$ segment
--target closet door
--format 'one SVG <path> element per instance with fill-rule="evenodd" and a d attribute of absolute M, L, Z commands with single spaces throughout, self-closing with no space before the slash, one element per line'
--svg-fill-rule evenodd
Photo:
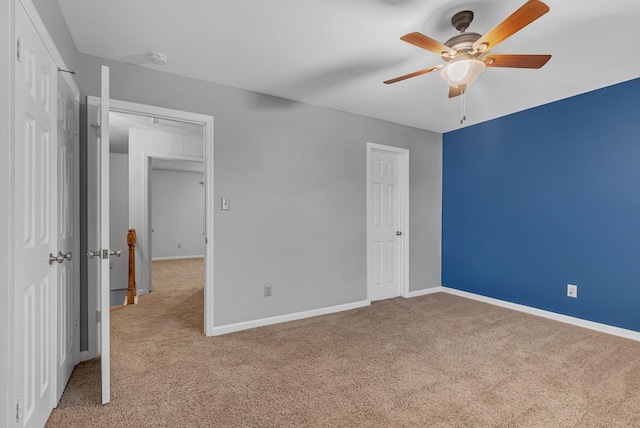
<path fill-rule="evenodd" d="M 57 70 L 54 61 L 21 3 L 16 1 L 16 34 L 18 50 L 15 60 L 14 86 L 15 90 L 14 213 L 14 247 L 15 261 L 13 337 L 14 366 L 13 371 L 16 399 L 16 422 L 23 427 L 44 427 L 54 405 L 56 385 L 56 370 L 55 363 L 57 307 L 57 241 L 56 110 L 56 95 Z"/>

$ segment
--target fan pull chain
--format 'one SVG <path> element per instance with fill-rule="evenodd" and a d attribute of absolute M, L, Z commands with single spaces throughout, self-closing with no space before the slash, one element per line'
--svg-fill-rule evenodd
<path fill-rule="evenodd" d="M 461 85 L 460 90 L 461 88 L 461 115 L 460 124 L 464 124 L 463 123 L 466 119 L 466 86 Z"/>

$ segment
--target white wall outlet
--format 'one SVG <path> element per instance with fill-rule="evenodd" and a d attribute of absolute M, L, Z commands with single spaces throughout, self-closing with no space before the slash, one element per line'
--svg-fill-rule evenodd
<path fill-rule="evenodd" d="M 268 283 L 266 284 L 264 284 L 264 296 L 267 297 L 271 296 L 272 294 L 272 284 Z"/>
<path fill-rule="evenodd" d="M 182 249 L 182 245 L 180 242 L 178 245 L 179 250 L 181 247 Z"/>
<path fill-rule="evenodd" d="M 567 284 L 567 295 L 568 297 L 577 298 L 577 290 L 578 286 L 576 285 L 571 284 Z"/>

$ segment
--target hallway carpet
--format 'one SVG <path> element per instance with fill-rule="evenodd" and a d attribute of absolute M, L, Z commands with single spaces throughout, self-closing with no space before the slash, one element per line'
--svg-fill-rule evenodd
<path fill-rule="evenodd" d="M 154 262 L 154 292 L 140 298 L 140 304 L 112 309 L 112 403 L 100 406 L 99 359 L 78 365 L 59 405 L 50 418 L 47 427 L 463 427 L 640 427 L 640 343 L 442 293 L 409 299 L 397 298 L 374 303 L 369 307 L 210 338 L 203 336 L 203 260 Z"/>

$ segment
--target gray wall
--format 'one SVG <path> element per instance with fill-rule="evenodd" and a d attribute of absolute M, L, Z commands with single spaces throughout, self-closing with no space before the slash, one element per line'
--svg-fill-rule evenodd
<path fill-rule="evenodd" d="M 110 258 L 111 267 L 110 278 L 110 290 L 120 290 L 111 293 L 111 305 L 121 305 L 126 295 L 126 290 L 121 290 L 128 288 L 128 255 L 127 234 L 129 227 L 129 161 L 128 154 L 110 153 L 110 205 L 109 209 L 110 221 L 110 247 L 114 249 L 121 249 L 122 253 L 121 257 L 114 257 Z"/>
<path fill-rule="evenodd" d="M 366 141 L 410 149 L 411 290 L 440 286 L 441 174 L 442 139 L 439 134 L 323 108 L 287 101 L 238 89 L 175 76 L 154 70 L 80 55 L 80 85 L 83 95 L 99 95 L 100 64 L 111 66 L 111 97 L 116 99 L 212 115 L 215 119 L 215 201 L 224 195 L 232 198 L 231 211 L 215 211 L 215 326 L 359 301 L 366 299 L 365 153 Z M 273 283 L 273 297 L 263 298 L 264 282 Z"/>
<path fill-rule="evenodd" d="M 77 71 L 78 67 L 78 53 L 77 49 L 62 13 L 57 0 L 31 0 L 38 12 L 47 29 L 64 61 L 69 70 Z"/>
<path fill-rule="evenodd" d="M 410 271 L 411 290 L 440 286 L 441 174 L 442 137 L 438 134 L 322 108 L 287 101 L 237 89 L 174 76 L 165 73 L 77 54 L 57 3 L 49 0 L 34 0 L 35 4 L 69 67 L 75 68 L 82 95 L 99 95 L 99 65 L 110 65 L 112 98 L 206 114 L 215 116 L 215 198 L 231 196 L 232 211 L 215 211 L 215 260 L 216 302 L 215 324 L 219 325 L 361 300 L 366 297 L 365 268 L 365 145 L 367 141 L 407 148 L 411 150 Z M 273 282 L 274 295 L 267 299 L 261 296 L 263 282 Z M 81 285 L 82 318 L 86 320 L 86 278 Z M 86 229 L 86 200 L 82 194 L 82 228 Z M 80 342 L 86 344 L 86 327 L 83 323 Z M 87 176 L 84 161 L 81 166 L 81 176 Z"/>
<path fill-rule="evenodd" d="M 151 170 L 151 216 L 153 232 L 152 247 L 152 260 L 205 256 L 204 238 L 204 186 L 200 184 L 204 179 L 204 173 L 162 170 Z"/>

